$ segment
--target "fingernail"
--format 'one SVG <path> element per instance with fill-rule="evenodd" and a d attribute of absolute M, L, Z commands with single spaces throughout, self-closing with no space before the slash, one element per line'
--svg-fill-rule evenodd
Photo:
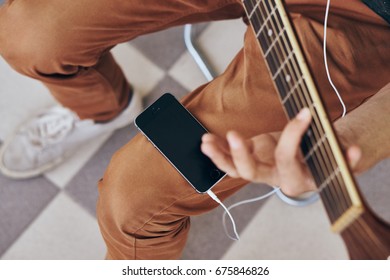
<path fill-rule="evenodd" d="M 296 117 L 298 120 L 303 121 L 308 120 L 310 118 L 311 114 L 310 110 L 307 108 L 303 108 L 298 114 Z"/>

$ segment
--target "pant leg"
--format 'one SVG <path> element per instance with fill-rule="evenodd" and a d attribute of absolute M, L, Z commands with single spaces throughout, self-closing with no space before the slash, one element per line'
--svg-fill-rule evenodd
<path fill-rule="evenodd" d="M 121 259 L 170 259 L 179 258 L 185 244 L 190 224 L 189 216 L 202 214 L 218 206 L 215 202 L 206 195 L 196 193 L 143 136 L 138 135 L 115 154 L 103 178 L 99 183 L 99 198 L 97 208 L 98 219 L 101 231 L 108 248 L 108 258 Z M 236 129 L 248 137 L 257 134 L 282 129 L 286 121 L 284 115 L 252 31 L 248 30 L 245 38 L 244 47 L 235 58 L 223 74 L 210 83 L 197 89 L 181 101 L 210 131 L 223 136 L 228 129 Z M 329 34 L 330 69 L 335 75 L 336 86 L 340 88 L 349 109 L 352 110 L 388 82 L 390 71 L 386 65 L 390 65 L 389 48 L 389 30 L 371 11 L 358 1 L 354 1 L 351 9 L 341 1 L 337 1 L 337 13 L 332 13 Z M 296 1 L 288 2 L 289 10 L 293 12 L 294 24 L 321 93 L 333 119 L 339 116 L 341 109 L 335 103 L 337 99 L 330 89 L 323 69 L 320 28 L 321 22 L 312 14 L 323 14 L 323 5 L 314 6 L 301 4 Z M 223 200 L 239 189 L 247 183 L 240 179 L 226 178 L 212 190 Z M 360 12 L 350 13 L 353 8 Z"/>
<path fill-rule="evenodd" d="M 131 40 L 137 36 L 181 24 L 240 17 L 244 14 L 239 0 L 198 0 L 194 1 L 184 0 L 134 0 L 130 1 L 116 0 L 105 1 L 101 0 L 37 0 L 31 1 L 15 0 L 5 3 L 0 9 L 0 53 L 12 67 L 21 73 L 42 81 L 59 102 L 73 110 L 82 118 L 90 118 L 101 121 L 112 119 L 127 105 L 129 96 L 129 85 L 109 51 L 116 44 Z"/>

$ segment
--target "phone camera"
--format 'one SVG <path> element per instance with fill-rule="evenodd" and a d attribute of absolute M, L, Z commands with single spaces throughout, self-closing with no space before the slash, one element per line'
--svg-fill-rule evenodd
<path fill-rule="evenodd" d="M 210 171 L 210 176 L 212 179 L 216 179 L 220 178 L 221 174 L 221 171 L 217 169 L 214 169 Z"/>
<path fill-rule="evenodd" d="M 154 114 L 155 114 L 159 112 L 160 108 L 161 107 L 153 107 L 151 108 L 153 113 Z"/>

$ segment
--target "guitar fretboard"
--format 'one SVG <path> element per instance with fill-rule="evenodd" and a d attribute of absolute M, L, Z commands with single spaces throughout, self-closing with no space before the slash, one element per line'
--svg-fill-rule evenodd
<path fill-rule="evenodd" d="M 328 215 L 336 231 L 341 231 L 361 213 L 361 202 L 353 180 L 346 165 L 323 105 L 307 67 L 303 56 L 301 52 L 283 5 L 280 0 L 244 0 L 243 2 L 249 19 L 257 38 L 272 79 L 277 90 L 281 102 L 289 119 L 294 118 L 301 109 L 306 107 L 310 109 L 313 119 L 301 142 L 301 148 L 305 160 L 312 174 Z"/>

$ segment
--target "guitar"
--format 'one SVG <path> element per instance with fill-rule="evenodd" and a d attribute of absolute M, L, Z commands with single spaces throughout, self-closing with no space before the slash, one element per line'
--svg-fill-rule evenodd
<path fill-rule="evenodd" d="M 281 0 L 243 0 L 243 4 L 265 60 L 281 103 L 288 118 L 292 120 L 302 108 L 307 107 L 312 111 L 312 121 L 301 142 L 301 149 L 308 167 L 316 183 L 323 204 L 330 221 L 332 231 L 341 234 L 351 259 L 387 259 L 390 255 L 390 226 L 373 212 L 363 198 L 357 186 L 356 182 L 341 150 L 340 145 L 317 89 L 284 6 Z"/>

